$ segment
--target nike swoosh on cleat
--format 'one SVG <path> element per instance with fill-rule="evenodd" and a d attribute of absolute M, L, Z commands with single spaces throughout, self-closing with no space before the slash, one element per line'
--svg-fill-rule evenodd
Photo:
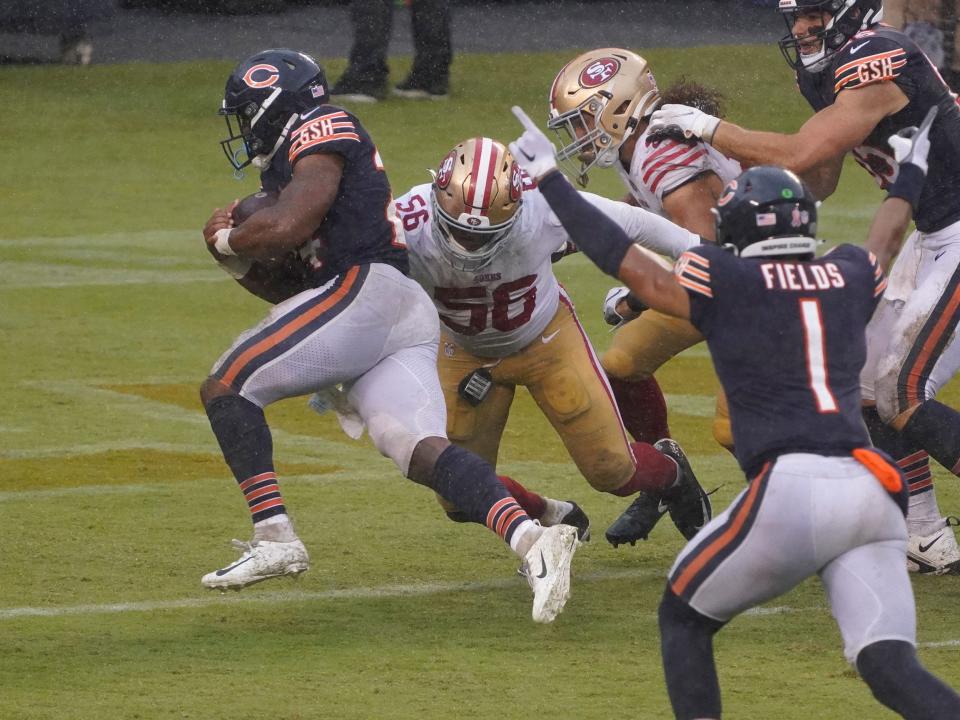
<path fill-rule="evenodd" d="M 547 569 L 544 556 L 542 550 L 540 553 L 541 557 L 541 561 L 542 567 L 540 573 L 535 576 L 538 578 L 544 578 L 547 573 Z"/>
<path fill-rule="evenodd" d="M 855 46 L 852 46 L 850 50 L 851 54 L 855 53 L 864 46 L 869 43 L 869 40 Z"/>
<path fill-rule="evenodd" d="M 666 513 L 669 509 L 669 505 L 665 504 L 662 500 L 658 500 L 658 511 L 662 514 Z"/>
<path fill-rule="evenodd" d="M 560 331 L 560 329 L 548 335 L 541 336 L 541 343 L 545 344 L 549 343 Z"/>
<path fill-rule="evenodd" d="M 930 549 L 942 536 L 942 532 L 927 545 L 919 544 L 918 549 L 920 553 L 924 553 Z"/>
<path fill-rule="evenodd" d="M 215 574 L 217 576 L 222 576 L 226 574 L 236 568 L 253 559 L 252 556 L 240 561 L 226 568 L 221 569 L 216 571 Z"/>

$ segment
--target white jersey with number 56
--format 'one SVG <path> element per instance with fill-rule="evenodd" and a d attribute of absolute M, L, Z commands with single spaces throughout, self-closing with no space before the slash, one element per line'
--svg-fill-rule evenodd
<path fill-rule="evenodd" d="M 506 357 L 521 350 L 539 337 L 556 312 L 561 290 L 551 266 L 551 256 L 568 248 L 569 236 L 536 188 L 525 189 L 519 216 L 509 233 L 501 242 L 507 245 L 486 266 L 475 272 L 454 269 L 447 261 L 434 234 L 430 183 L 413 188 L 396 201 L 397 213 L 403 225 L 408 246 L 411 276 L 422 285 L 433 300 L 445 328 L 463 348 L 476 355 L 494 358 Z M 651 215 L 641 209 L 584 192 L 586 198 L 620 224 L 629 236 L 639 242 L 649 243 L 655 229 L 660 240 L 662 226 L 651 227 Z M 683 242 L 696 243 L 700 239 L 676 228 Z"/>

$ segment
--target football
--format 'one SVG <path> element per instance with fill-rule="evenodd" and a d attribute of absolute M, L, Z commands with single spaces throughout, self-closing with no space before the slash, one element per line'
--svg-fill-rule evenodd
<path fill-rule="evenodd" d="M 231 215 L 235 226 L 239 226 L 257 211 L 275 205 L 279 197 L 279 193 L 275 191 L 266 191 L 262 190 L 242 198 L 233 209 Z"/>
<path fill-rule="evenodd" d="M 278 303 L 308 288 L 309 270 L 307 264 L 297 252 L 291 252 L 280 258 L 265 261 L 257 259 L 243 278 L 238 279 L 239 284 L 253 294 L 271 303 Z M 232 210 L 231 215 L 235 226 L 240 226 L 259 210 L 275 205 L 279 197 L 279 192 L 262 190 L 242 198 Z"/>

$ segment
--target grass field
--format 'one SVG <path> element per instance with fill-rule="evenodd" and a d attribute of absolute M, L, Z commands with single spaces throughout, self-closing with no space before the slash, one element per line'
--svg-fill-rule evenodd
<path fill-rule="evenodd" d="M 197 386 L 223 348 L 264 314 L 264 304 L 241 291 L 210 263 L 198 233 L 210 210 L 256 188 L 254 176 L 235 182 L 217 144 L 225 128 L 215 112 L 229 64 L 0 68 L 0 89 L 7 170 L 0 179 L 0 532 L 0 718 L 12 720 L 406 718 L 664 718 L 670 715 L 660 667 L 655 612 L 667 568 L 683 542 L 666 521 L 646 544 L 612 550 L 601 535 L 626 502 L 590 491 L 529 399 L 519 394 L 503 445 L 500 468 L 552 496 L 576 498 L 591 515 L 597 537 L 576 556 L 573 596 L 563 615 L 550 627 L 531 623 L 529 591 L 507 549 L 483 528 L 449 524 L 426 491 L 404 481 L 367 441 L 349 442 L 331 418 L 314 416 L 300 398 L 269 408 L 281 485 L 314 564 L 302 580 L 268 583 L 228 597 L 202 591 L 200 575 L 234 558 L 228 539 L 249 537 L 249 516 L 221 457 L 197 398 Z M 889 718 L 843 661 L 839 639 L 817 581 L 810 581 L 763 610 L 735 620 L 716 641 L 726 712 L 729 718 Z M 543 118 L 548 84 L 568 54 L 458 56 L 449 102 L 421 104 L 392 101 L 357 111 L 378 142 L 397 194 L 420 181 L 454 143 L 480 133 L 510 140 L 520 131 L 508 109 L 514 103 Z M 791 130 L 807 115 L 775 47 L 649 51 L 662 85 L 685 73 L 727 92 L 729 117 L 757 127 Z M 743 485 L 735 463 L 709 437 L 715 381 L 704 349 L 695 347 L 658 374 L 670 402 L 672 428 L 722 508 Z M 915 578 L 922 660 L 956 685 L 960 679 L 958 578 Z M 823 208 L 822 234 L 832 240 L 858 240 L 880 196 L 864 173 L 848 168 L 838 193 Z M 571 257 L 557 268 L 599 349 L 609 342 L 598 308 L 608 282 L 581 257 Z M 940 503 L 946 511 L 960 507 L 957 482 L 938 470 Z M 597 173 L 591 189 L 617 196 L 623 193 L 613 173 Z M 952 385 L 944 396 L 955 405 L 960 395 Z M 328 63 L 333 78 L 344 66 Z"/>

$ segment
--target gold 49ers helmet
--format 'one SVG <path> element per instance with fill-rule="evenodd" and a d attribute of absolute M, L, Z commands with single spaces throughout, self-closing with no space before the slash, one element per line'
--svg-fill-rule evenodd
<path fill-rule="evenodd" d="M 588 170 L 594 166 L 609 167 L 617 162 L 619 148 L 635 131 L 640 120 L 650 115 L 660 103 L 660 96 L 653 74 L 644 58 L 628 50 L 617 48 L 600 48 L 585 53 L 568 62 L 555 78 L 549 95 L 550 115 L 547 126 L 556 131 L 563 146 L 558 152 L 558 159 L 576 172 L 579 183 L 586 186 Z M 572 159 L 580 159 L 579 169 L 569 166 Z"/>
<path fill-rule="evenodd" d="M 509 151 L 503 144 L 486 137 L 477 137 L 461 142 L 448 153 L 434 174 L 432 198 L 434 236 L 443 254 L 454 268 L 472 272 L 488 265 L 504 246 L 503 240 L 519 216 L 522 205 L 522 172 Z"/>

